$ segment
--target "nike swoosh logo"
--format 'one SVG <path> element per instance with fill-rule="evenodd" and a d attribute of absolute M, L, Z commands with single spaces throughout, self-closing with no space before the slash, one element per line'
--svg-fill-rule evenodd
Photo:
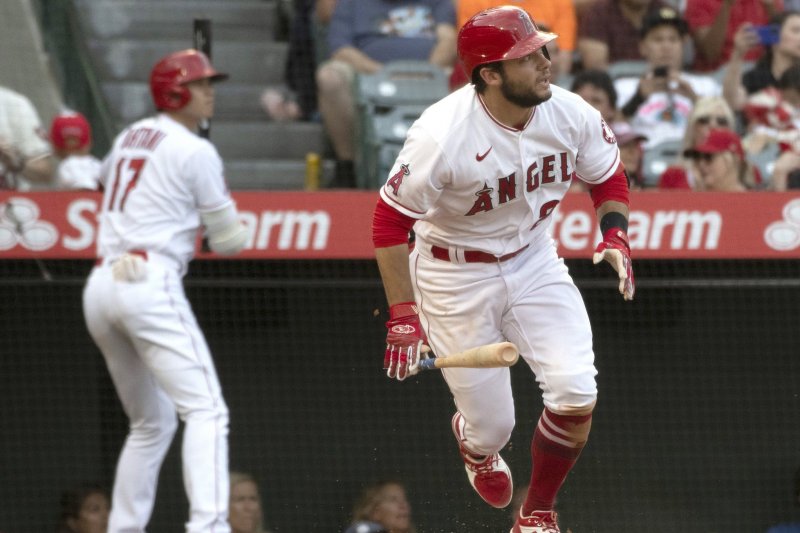
<path fill-rule="evenodd" d="M 490 146 L 490 147 L 483 155 L 477 154 L 476 155 L 476 160 L 479 162 L 485 159 L 485 158 L 491 151 L 493 147 L 494 146 Z"/>

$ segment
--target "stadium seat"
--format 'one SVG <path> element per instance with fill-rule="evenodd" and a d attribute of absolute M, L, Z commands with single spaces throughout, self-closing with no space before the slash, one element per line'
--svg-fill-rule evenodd
<path fill-rule="evenodd" d="M 447 77 L 442 69 L 427 62 L 402 60 L 387 64 L 375 74 L 358 76 L 354 87 L 356 106 L 356 181 L 359 188 L 376 188 L 383 182 L 405 138 L 405 132 L 427 106 L 447 95 L 449 91 Z"/>
<path fill-rule="evenodd" d="M 413 123 L 422 113 L 426 106 L 418 104 L 411 104 L 398 106 L 382 113 L 372 115 L 370 120 L 365 123 L 366 128 L 361 146 L 362 158 L 358 165 L 364 170 L 360 174 L 363 180 L 357 183 L 360 188 L 378 188 L 386 179 L 404 143 L 407 131 Z"/>
<path fill-rule="evenodd" d="M 780 154 L 780 148 L 778 143 L 770 142 L 759 152 L 754 154 L 747 152 L 746 159 L 758 169 L 764 181 L 763 185 L 767 187 L 770 183 L 776 160 Z"/>
<path fill-rule="evenodd" d="M 612 80 L 615 80 L 619 78 L 634 77 L 638 78 L 645 74 L 648 71 L 649 67 L 647 62 L 642 60 L 623 60 L 611 63 L 608 67 L 607 71 Z"/>
<path fill-rule="evenodd" d="M 644 183 L 646 187 L 656 187 L 662 173 L 671 165 L 675 163 L 680 156 L 682 147 L 682 139 L 665 141 L 644 150 L 642 166 L 642 171 L 644 179 Z"/>

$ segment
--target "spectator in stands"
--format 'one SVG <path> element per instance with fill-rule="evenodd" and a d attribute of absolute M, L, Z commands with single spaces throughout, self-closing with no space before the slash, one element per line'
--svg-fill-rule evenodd
<path fill-rule="evenodd" d="M 580 55 L 583 68 L 606 70 L 610 63 L 625 60 L 642 60 L 638 44 L 641 27 L 645 18 L 666 5 L 660 0 L 596 0 L 583 14 L 580 20 L 577 48 Z"/>
<path fill-rule="evenodd" d="M 579 95 L 593 107 L 599 111 L 603 119 L 609 124 L 615 121 L 617 117 L 617 108 L 618 96 L 613 82 L 607 72 L 600 70 L 584 70 L 576 75 L 573 80 L 570 91 Z"/>
<path fill-rule="evenodd" d="M 305 120 L 317 120 L 317 93 L 315 75 L 317 65 L 326 54 L 324 45 L 319 42 L 324 36 L 336 0 L 295 0 L 289 30 L 289 42 L 284 77 L 286 81 L 286 87 L 269 87 L 262 92 L 261 99 L 262 107 L 271 118 L 278 121 Z"/>
<path fill-rule="evenodd" d="M 744 109 L 748 124 L 749 133 L 746 139 L 745 145 L 750 153 L 759 153 L 767 144 L 776 143 L 780 146 L 780 155 L 776 160 L 770 183 L 771 189 L 779 191 L 794 188 L 800 184 L 795 184 L 796 178 L 790 183 L 789 176 L 800 168 L 800 63 L 790 67 L 781 75 L 776 87 L 767 87 L 749 97 Z"/>
<path fill-rule="evenodd" d="M 719 128 L 711 130 L 706 138 L 684 153 L 685 157 L 693 161 L 698 180 L 698 190 L 718 192 L 734 192 L 745 191 L 753 187 L 760 178 L 753 166 L 747 162 L 739 136 L 730 129 Z"/>
<path fill-rule="evenodd" d="M 791 523 L 784 523 L 773 526 L 768 529 L 766 533 L 800 533 L 800 522 L 793 522 Z M 793 489 L 792 493 L 793 503 L 796 505 L 800 505 L 800 467 L 795 473 L 793 483 Z"/>
<path fill-rule="evenodd" d="M 231 528 L 231 533 L 270 533 L 263 528 L 263 510 L 258 483 L 251 474 L 233 471 L 229 473 L 230 481 L 229 521 Z"/>
<path fill-rule="evenodd" d="M 735 125 L 734 113 L 722 97 L 705 97 L 697 100 L 689 117 L 683 138 L 681 154 L 705 139 L 712 128 L 725 128 L 734 129 Z M 668 167 L 659 179 L 659 189 L 696 189 L 701 185 L 695 175 L 691 160 L 682 156 L 672 165 Z"/>
<path fill-rule="evenodd" d="M 82 113 L 71 111 L 66 111 L 54 117 L 50 127 L 49 138 L 55 154 L 60 161 L 57 166 L 56 173 L 56 183 L 59 188 L 66 189 L 99 190 L 101 161 L 89 153 L 92 145 L 91 127 Z"/>
<path fill-rule="evenodd" d="M 570 74 L 572 67 L 572 57 L 575 51 L 577 28 L 577 21 L 573 0 L 514 0 L 513 4 L 527 11 L 540 30 L 556 33 L 560 37 L 546 46 L 551 56 L 553 79 L 557 80 L 560 75 Z M 508 4 L 509 0 L 457 0 L 457 27 L 461 28 L 465 22 L 475 14 L 488 8 Z"/>
<path fill-rule="evenodd" d="M 0 189 L 29 189 L 29 183 L 51 184 L 54 174 L 54 165 L 38 113 L 29 99 L 23 95 L 4 87 L 0 87 Z"/>
<path fill-rule="evenodd" d="M 110 498 L 107 490 L 98 484 L 90 482 L 84 482 L 62 492 L 60 499 L 60 512 L 56 529 L 56 533 L 106 533 L 110 508 Z"/>
<path fill-rule="evenodd" d="M 456 53 L 455 9 L 451 0 L 418 0 L 400 3 L 390 0 L 377 0 L 366 2 L 355 0 L 338 0 L 329 26 L 328 41 L 331 59 L 318 67 L 316 77 L 321 117 L 336 156 L 336 175 L 331 185 L 335 187 L 351 187 L 355 185 L 354 155 L 355 106 L 352 87 L 357 74 L 377 72 L 385 62 L 404 59 L 426 60 L 449 71 L 454 64 Z"/>
<path fill-rule="evenodd" d="M 694 41 L 695 54 L 693 70 L 700 71 L 712 71 L 723 65 L 730 58 L 733 48 L 734 36 L 741 26 L 746 23 L 758 26 L 767 24 L 770 18 L 782 10 L 782 0 L 687 0 L 685 13 Z M 761 47 L 754 47 L 745 56 L 745 60 L 757 60 L 763 51 Z"/>
<path fill-rule="evenodd" d="M 365 488 L 356 502 L 353 510 L 352 523 L 348 530 L 357 533 L 362 533 L 356 526 L 363 522 L 378 524 L 384 527 L 387 533 L 414 533 L 416 530 L 411 520 L 411 507 L 407 499 L 404 485 L 397 481 L 388 480 L 375 483 Z M 366 531 L 375 531 L 367 529 Z"/>
<path fill-rule="evenodd" d="M 647 135 L 637 130 L 627 122 L 623 121 L 611 123 L 610 126 L 615 135 L 620 152 L 620 158 L 626 170 L 629 180 L 629 188 L 632 190 L 640 190 L 646 187 L 643 171 L 643 160 L 644 156 L 643 143 L 648 140 Z"/>
<path fill-rule="evenodd" d="M 780 76 L 791 66 L 800 63 L 800 12 L 788 11 L 780 14 L 771 20 L 771 25 L 776 25 L 777 43 L 765 45 L 765 52 L 752 69 L 742 74 L 747 54 L 762 43 L 755 27 L 749 23 L 743 24 L 735 34 L 733 49 L 725 71 L 724 86 L 724 94 L 732 108 L 737 112 L 742 109 L 748 96 L 768 87 L 775 87 Z"/>
<path fill-rule="evenodd" d="M 695 100 L 701 96 L 715 96 L 721 94 L 721 86 L 710 76 L 693 74 L 683 71 L 683 41 L 688 32 L 686 23 L 673 8 L 666 7 L 648 14 L 645 18 L 640 33 L 639 49 L 642 56 L 647 62 L 647 72 L 640 78 L 628 77 L 615 80 L 621 113 L 637 128 L 648 133 L 649 140 L 646 149 L 661 142 L 679 140 L 683 134 Z"/>

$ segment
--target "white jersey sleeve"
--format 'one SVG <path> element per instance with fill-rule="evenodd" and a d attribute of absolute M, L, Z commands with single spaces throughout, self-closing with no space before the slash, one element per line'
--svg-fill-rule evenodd
<path fill-rule="evenodd" d="M 186 161 L 184 171 L 190 182 L 190 187 L 195 198 L 197 207 L 200 212 L 214 211 L 233 203 L 224 178 L 223 163 L 215 148 L 209 142 L 205 142 L 201 149 L 196 150 Z"/>

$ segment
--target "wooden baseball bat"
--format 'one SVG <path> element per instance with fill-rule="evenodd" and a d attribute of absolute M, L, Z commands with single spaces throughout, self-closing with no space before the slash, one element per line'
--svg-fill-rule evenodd
<path fill-rule="evenodd" d="M 517 361 L 519 356 L 518 348 L 512 342 L 502 342 L 477 347 L 443 357 L 433 357 L 421 360 L 419 366 L 421 370 L 431 370 L 452 367 L 475 368 L 484 368 L 507 367 L 514 365 Z"/>

